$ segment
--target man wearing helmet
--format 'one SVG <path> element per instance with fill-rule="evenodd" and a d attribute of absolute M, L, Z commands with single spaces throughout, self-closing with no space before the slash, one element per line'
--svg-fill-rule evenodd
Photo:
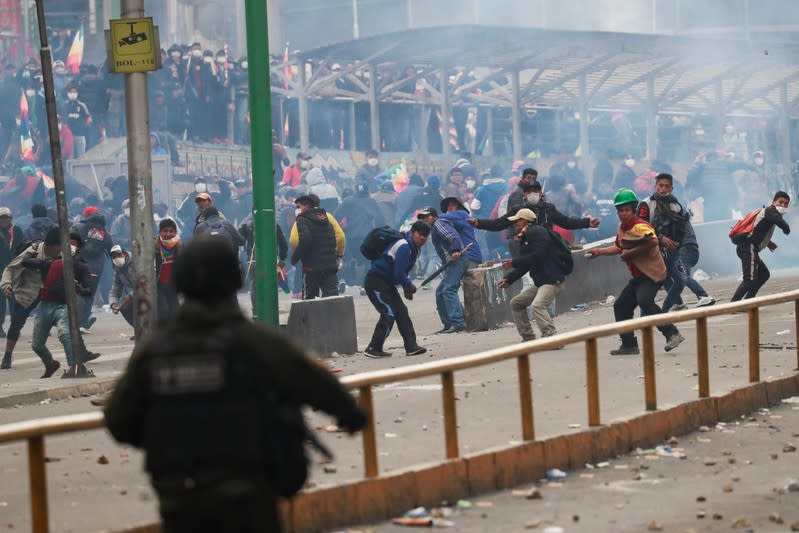
<path fill-rule="evenodd" d="M 631 189 L 621 188 L 615 195 L 614 202 L 620 222 L 615 243 L 610 247 L 591 249 L 585 255 L 590 259 L 605 255 L 620 255 L 626 263 L 633 277 L 614 302 L 614 315 L 617 322 L 633 318 L 636 306 L 640 308 L 642 316 L 662 313 L 661 309 L 655 302 L 655 297 L 666 276 L 666 267 L 659 249 L 658 238 L 654 229 L 650 224 L 637 216 L 638 199 Z M 633 331 L 620 334 L 622 344 L 618 349 L 610 351 L 610 355 L 634 355 L 639 354 L 638 342 Z M 657 327 L 667 340 L 665 351 L 671 351 L 685 340 L 673 324 L 664 324 Z"/>

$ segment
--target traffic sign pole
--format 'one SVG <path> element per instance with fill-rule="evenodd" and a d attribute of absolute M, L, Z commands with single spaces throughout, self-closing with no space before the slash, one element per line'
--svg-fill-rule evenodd
<path fill-rule="evenodd" d="M 249 62 L 249 105 L 251 120 L 252 179 L 253 185 L 253 213 L 256 267 L 255 286 L 256 290 L 255 313 L 259 320 L 277 328 L 279 324 L 277 300 L 275 204 L 274 199 L 274 172 L 271 129 L 271 97 L 269 63 L 267 7 L 265 0 L 245 0 L 247 43 Z"/>

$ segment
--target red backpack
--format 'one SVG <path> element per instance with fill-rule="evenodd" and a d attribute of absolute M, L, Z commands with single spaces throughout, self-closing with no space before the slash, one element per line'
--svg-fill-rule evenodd
<path fill-rule="evenodd" d="M 758 208 L 751 211 L 733 225 L 729 232 L 729 237 L 733 243 L 737 244 L 742 236 L 745 237 L 749 236 L 753 231 L 759 219 L 761 214 L 764 210 L 764 208 Z"/>

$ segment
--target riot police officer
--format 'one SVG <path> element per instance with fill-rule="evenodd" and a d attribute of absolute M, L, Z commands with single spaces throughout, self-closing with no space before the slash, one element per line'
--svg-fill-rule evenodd
<path fill-rule="evenodd" d="M 176 315 L 137 346 L 126 371 L 105 408 L 106 427 L 117 440 L 145 449 L 146 466 L 159 499 L 164 532 L 280 531 L 277 503 L 278 495 L 287 495 L 275 473 L 285 469 L 286 464 L 275 464 L 275 458 L 297 455 L 280 448 L 287 430 L 276 423 L 275 406 L 295 406 L 306 404 L 335 416 L 340 427 L 352 433 L 364 426 L 365 418 L 353 398 L 329 372 L 306 356 L 301 349 L 271 329 L 245 319 L 236 302 L 236 294 L 242 283 L 238 259 L 224 239 L 204 237 L 193 240 L 177 258 L 173 273 L 176 289 L 186 297 Z M 296 447 L 302 447 L 304 439 L 297 441 Z"/>

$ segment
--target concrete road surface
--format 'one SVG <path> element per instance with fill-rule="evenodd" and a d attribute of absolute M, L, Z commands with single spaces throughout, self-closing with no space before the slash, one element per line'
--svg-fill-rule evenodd
<path fill-rule="evenodd" d="M 103 431 L 57 436 L 47 440 L 47 455 L 54 460 L 48 464 L 52 531 L 93 531 L 155 521 L 158 512 L 137 452 L 114 445 Z M 380 471 L 444 458 L 440 381 L 425 379 L 381 386 L 375 389 Z M 465 453 L 521 440 L 516 371 L 512 361 L 456 374 L 461 451 Z M 394 333 L 385 347 L 396 355 L 388 360 L 372 360 L 360 355 L 336 357 L 325 361 L 344 375 L 463 355 L 518 342 L 518 335 L 511 325 L 489 332 L 434 335 L 441 327 L 434 309 L 434 291 L 420 291 L 409 306 L 420 340 L 431 352 L 419 357 L 405 357 L 400 337 Z M 537 436 L 543 437 L 576 430 L 569 425 L 587 425 L 583 345 L 573 345 L 562 350 L 535 354 L 532 365 Z M 0 409 L 0 423 L 93 410 L 87 397 L 20 405 L 31 398 L 21 394 L 75 385 L 73 380 L 40 380 L 41 364 L 30 350 L 30 324 L 20 343 L 14 369 L 0 372 L 0 403 L 11 407 Z M 643 375 L 641 357 L 609 357 L 606 352 L 618 345 L 618 338 L 599 340 L 602 421 L 644 411 Z M 709 319 L 711 392 L 723 392 L 747 382 L 746 315 L 732 315 Z M 664 340 L 656 336 L 658 399 L 661 407 L 697 398 L 694 325 L 689 322 L 679 327 L 688 340 L 669 355 L 662 351 Z M 796 367 L 794 306 L 782 305 L 765 309 L 761 314 L 762 378 L 791 375 Z M 0 447 L 0 530 L 10 524 L 20 531 L 31 528 L 24 445 L 16 444 Z M 99 380 L 113 378 L 123 369 L 132 346 L 131 331 L 121 317 L 102 313 L 85 342 L 104 356 L 91 364 Z M 336 473 L 324 474 L 316 463 L 311 481 L 318 486 L 362 477 L 363 463 L 360 439 L 325 430 L 332 421 L 312 412 L 308 419 L 336 454 Z M 565 313 L 555 319 L 560 332 L 613 321 L 611 307 L 594 303 L 588 310 Z M 365 347 L 377 316 L 365 298 L 355 293 L 360 348 Z M 777 272 L 761 293 L 765 294 L 796 288 L 798 271 Z M 705 282 L 706 288 L 720 301 L 727 301 L 736 283 L 733 279 Z M 287 311 L 290 300 L 281 300 L 281 311 Z M 108 464 L 98 464 L 101 455 L 108 459 Z M 63 361 L 63 353 L 54 349 L 55 356 Z M 52 337 L 49 344 L 54 348 L 58 341 Z"/>

